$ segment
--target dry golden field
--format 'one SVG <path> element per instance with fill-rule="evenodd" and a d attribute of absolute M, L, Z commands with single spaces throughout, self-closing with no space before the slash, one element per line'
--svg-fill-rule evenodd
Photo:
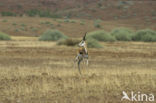
<path fill-rule="evenodd" d="M 122 91 L 130 92 L 131 91 L 145 93 L 152 93 L 156 95 L 156 43 L 129 42 L 102 43 L 105 48 L 99 49 L 89 49 L 89 67 L 82 63 L 81 67 L 82 69 L 82 75 L 80 75 L 77 68 L 74 64 L 74 60 L 76 53 L 77 47 L 57 46 L 55 42 L 43 42 L 39 41 L 35 38 L 31 38 L 29 41 L 28 38 L 22 38 L 22 42 L 19 38 L 13 38 L 13 41 L 0 41 L 0 103 L 133 103 L 128 101 L 121 101 Z"/>

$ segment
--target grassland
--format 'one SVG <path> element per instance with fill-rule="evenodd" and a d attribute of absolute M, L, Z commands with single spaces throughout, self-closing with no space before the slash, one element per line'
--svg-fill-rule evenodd
<path fill-rule="evenodd" d="M 132 92 L 131 91 L 146 93 L 156 93 L 156 43 L 130 42 L 101 43 L 105 47 L 101 49 L 89 49 L 89 67 L 82 63 L 82 75 L 80 75 L 73 61 L 77 51 L 77 47 L 57 46 L 55 42 L 45 42 L 37 41 L 37 38 L 22 38 L 22 42 L 20 37 L 16 37 L 11 41 L 0 41 L 0 103 L 121 103 L 122 91 Z M 123 101 L 123 103 L 130 103 L 127 101 Z"/>

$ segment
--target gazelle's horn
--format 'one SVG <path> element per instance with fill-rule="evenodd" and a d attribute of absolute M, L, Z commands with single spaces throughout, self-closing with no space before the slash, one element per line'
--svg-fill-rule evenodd
<path fill-rule="evenodd" d="M 83 38 L 84 42 L 86 40 L 86 36 L 87 32 L 86 32 Z"/>

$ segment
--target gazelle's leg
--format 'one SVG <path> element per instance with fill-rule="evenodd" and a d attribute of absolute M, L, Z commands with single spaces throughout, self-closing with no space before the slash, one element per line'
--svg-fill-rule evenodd
<path fill-rule="evenodd" d="M 87 67 L 89 63 L 88 58 L 87 57 L 87 62 L 86 60 L 87 63 Z"/>
<path fill-rule="evenodd" d="M 80 64 L 82 60 L 83 60 L 82 55 L 79 55 L 78 60 L 78 66 L 79 72 L 81 75 Z"/>
<path fill-rule="evenodd" d="M 81 54 L 78 54 L 75 59 L 75 62 L 78 61 Z"/>
<path fill-rule="evenodd" d="M 75 59 L 76 62 L 78 59 L 78 54 Z"/>
<path fill-rule="evenodd" d="M 86 54 L 85 56 L 87 67 L 89 63 L 88 58 L 88 54 Z"/>

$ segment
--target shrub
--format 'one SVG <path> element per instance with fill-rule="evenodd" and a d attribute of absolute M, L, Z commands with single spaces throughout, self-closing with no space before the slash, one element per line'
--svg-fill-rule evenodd
<path fill-rule="evenodd" d="M 88 48 L 102 48 L 102 46 L 97 40 L 92 38 L 88 38 L 87 40 L 87 44 Z"/>
<path fill-rule="evenodd" d="M 62 39 L 58 40 L 57 45 L 63 45 L 70 46 L 74 46 L 78 45 L 81 40 L 79 39 L 70 38 L 68 39 Z M 102 48 L 102 44 L 101 46 L 98 41 L 92 38 L 87 38 L 87 44 L 88 48 Z"/>
<path fill-rule="evenodd" d="M 111 33 L 111 35 L 115 37 L 117 39 L 115 40 L 124 41 L 131 41 L 132 39 L 132 37 L 134 33 L 130 30 L 126 28 L 116 28 L 118 29 L 114 29 Z"/>
<path fill-rule="evenodd" d="M 60 39 L 57 43 L 57 45 L 63 45 L 72 46 L 79 45 L 77 44 L 81 41 L 78 39 L 68 38 L 70 39 Z"/>
<path fill-rule="evenodd" d="M 11 24 L 15 26 L 17 25 L 14 21 L 14 23 Z"/>
<path fill-rule="evenodd" d="M 3 20 L 1 21 L 3 22 L 7 22 L 9 21 L 5 19 Z"/>
<path fill-rule="evenodd" d="M 33 9 L 26 11 L 26 13 L 28 16 L 33 17 L 37 15 L 38 13 L 39 15 L 39 10 Z"/>
<path fill-rule="evenodd" d="M 64 22 L 68 23 L 70 20 L 68 19 L 64 19 Z"/>
<path fill-rule="evenodd" d="M 80 25 L 85 25 L 85 23 L 86 22 L 82 21 L 81 20 Z"/>
<path fill-rule="evenodd" d="M 0 32 L 0 40 L 11 40 L 10 36 L 4 33 Z"/>
<path fill-rule="evenodd" d="M 116 40 L 115 37 L 114 37 L 106 32 L 102 30 L 98 30 L 100 31 L 95 31 L 88 34 L 87 37 L 88 38 L 92 37 L 93 38 L 99 41 L 105 41 L 103 42 L 110 41 L 112 42 Z"/>
<path fill-rule="evenodd" d="M 102 7 L 102 3 L 100 2 L 98 2 L 97 5 L 98 7 Z"/>
<path fill-rule="evenodd" d="M 99 28 L 101 28 L 101 25 L 97 23 L 94 23 L 94 27 Z"/>
<path fill-rule="evenodd" d="M 66 36 L 61 32 L 57 30 L 48 30 L 42 34 L 39 38 L 39 40 L 44 41 L 56 41 L 60 39 L 65 39 L 68 37 Z"/>
<path fill-rule="evenodd" d="M 10 12 L 1 12 L 1 15 L 4 16 L 16 16 L 16 13 Z"/>
<path fill-rule="evenodd" d="M 95 20 L 94 23 L 94 27 L 99 28 L 101 28 L 101 24 L 100 26 L 101 20 L 99 19 L 97 20 Z"/>
<path fill-rule="evenodd" d="M 134 42 L 135 41 L 139 41 L 152 42 L 156 41 L 156 32 L 152 30 L 148 29 L 144 29 L 146 30 L 141 30 L 137 31 L 135 35 L 133 37 Z"/>

